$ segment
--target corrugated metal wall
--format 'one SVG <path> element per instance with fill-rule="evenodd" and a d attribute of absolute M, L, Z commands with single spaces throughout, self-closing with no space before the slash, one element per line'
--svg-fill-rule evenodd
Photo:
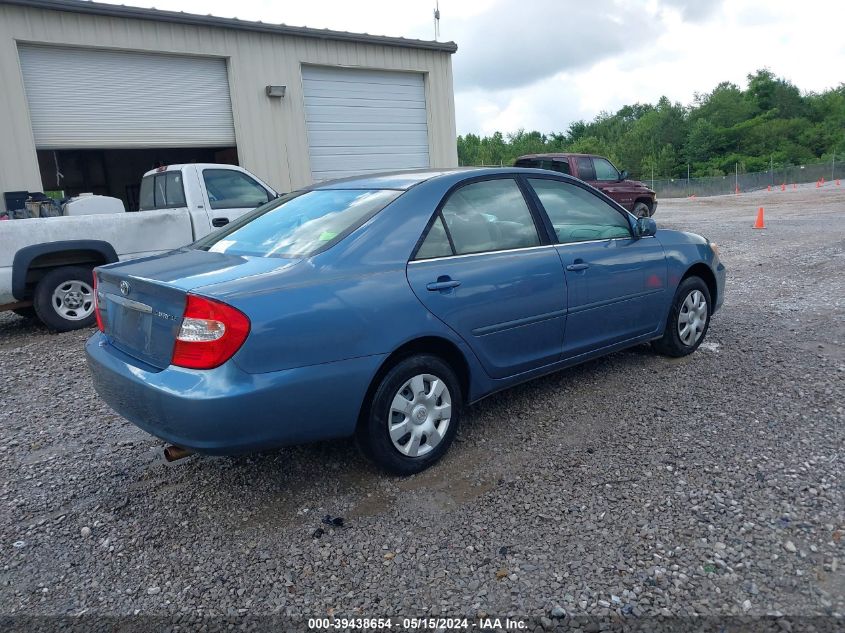
<path fill-rule="evenodd" d="M 132 52 L 61 46 L 36 46 L 20 43 L 18 48 L 36 149 L 74 148 L 225 147 L 235 145 L 235 137 L 226 60 L 222 58 Z"/>
<path fill-rule="evenodd" d="M 424 76 L 419 73 L 305 66 L 302 72 L 312 177 L 316 181 L 395 169 L 426 168 L 430 166 Z"/>
<path fill-rule="evenodd" d="M 425 73 L 430 162 L 434 166 L 457 166 L 451 56 L 447 52 L 241 31 L 230 29 L 51 11 L 0 4 L 0 165 L 0 191 L 42 188 L 16 43 L 38 43 L 226 57 L 240 164 L 283 192 L 309 184 L 311 177 L 301 75 L 302 64 L 417 71 Z M 287 93 L 284 99 L 270 99 L 264 93 L 265 85 L 287 85 Z"/>

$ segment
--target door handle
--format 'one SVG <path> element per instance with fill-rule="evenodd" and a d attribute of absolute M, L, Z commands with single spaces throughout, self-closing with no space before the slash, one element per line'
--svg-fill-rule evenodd
<path fill-rule="evenodd" d="M 448 277 L 440 277 L 437 282 L 431 282 L 426 285 L 427 290 L 432 291 L 440 291 L 447 290 L 461 286 L 461 281 L 453 280 Z"/>
<path fill-rule="evenodd" d="M 220 227 L 224 226 L 229 223 L 229 219 L 224 217 L 220 217 L 222 218 L 214 218 L 212 221 L 212 225 L 215 227 Z"/>
<path fill-rule="evenodd" d="M 589 264 L 581 262 L 582 263 L 574 263 L 567 266 L 565 270 L 572 271 L 581 271 L 585 270 L 589 268 Z"/>

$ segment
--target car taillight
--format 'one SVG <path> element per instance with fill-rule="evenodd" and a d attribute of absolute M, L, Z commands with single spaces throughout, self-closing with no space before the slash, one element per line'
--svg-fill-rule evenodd
<path fill-rule="evenodd" d="M 224 303 L 195 295 L 188 294 L 181 327 L 174 348 L 171 363 L 177 366 L 196 369 L 211 369 L 221 365 L 231 358 L 244 342 L 250 332 L 250 321 L 242 312 Z"/>
<path fill-rule="evenodd" d="M 97 274 L 95 270 L 93 273 L 93 284 L 94 304 L 96 321 L 99 331 L 104 332 L 104 327 L 100 310 L 100 305 L 98 289 L 97 290 L 98 283 Z"/>

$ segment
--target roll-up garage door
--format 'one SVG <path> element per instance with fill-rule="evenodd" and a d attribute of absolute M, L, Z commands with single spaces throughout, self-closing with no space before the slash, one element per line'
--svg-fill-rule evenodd
<path fill-rule="evenodd" d="M 302 72 L 306 119 L 312 178 L 316 181 L 374 172 L 429 167 L 429 152 L 424 81 L 422 73 L 414 73 L 303 66 Z"/>
<path fill-rule="evenodd" d="M 40 149 L 184 147 L 219 147 L 236 145 L 226 65 L 224 59 L 67 47 L 19 45 L 19 55 L 36 146 Z"/>

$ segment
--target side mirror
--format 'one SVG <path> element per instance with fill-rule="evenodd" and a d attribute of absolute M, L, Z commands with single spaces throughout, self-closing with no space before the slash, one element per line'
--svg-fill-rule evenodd
<path fill-rule="evenodd" d="M 623 170 L 619 175 L 619 181 L 622 181 L 627 179 L 629 175 L 627 171 L 628 170 Z"/>
<path fill-rule="evenodd" d="M 637 236 L 640 237 L 654 236 L 657 229 L 656 222 L 652 218 L 646 217 L 637 218 L 636 228 L 637 226 Z"/>

